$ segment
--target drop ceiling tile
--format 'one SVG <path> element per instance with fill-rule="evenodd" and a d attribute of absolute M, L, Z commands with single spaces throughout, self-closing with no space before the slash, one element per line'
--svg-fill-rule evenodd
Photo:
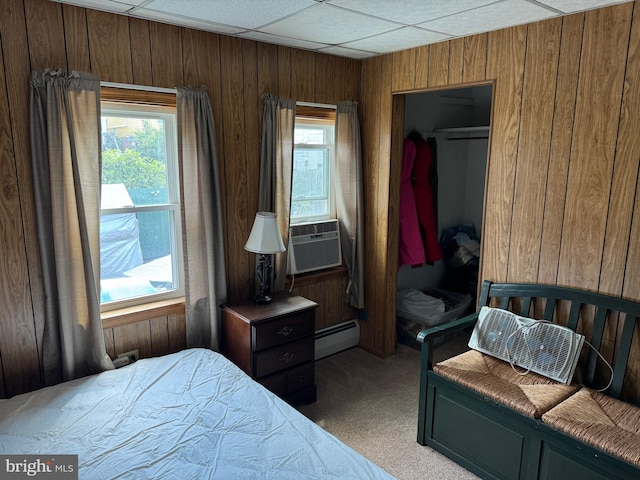
<path fill-rule="evenodd" d="M 632 0 L 393 0 L 250 0 L 51 0 L 56 2 L 159 21 L 176 25 L 313 50 L 354 58 L 366 58 L 382 53 L 413 47 L 415 35 L 420 45 L 442 41 L 443 35 L 456 37 L 499 29 L 552 17 L 616 4 L 627 3 Z M 404 26 L 419 27 L 430 32 L 423 38 L 411 29 L 398 30 Z M 409 34 L 409 38 L 400 38 L 400 32 Z"/>
<path fill-rule="evenodd" d="M 341 46 L 370 51 L 378 53 L 387 53 L 402 50 L 440 41 L 450 38 L 450 36 L 440 33 L 426 30 L 414 27 L 403 27 L 393 31 L 384 33 L 364 39 L 346 43 Z"/>
<path fill-rule="evenodd" d="M 558 15 L 555 12 L 523 0 L 507 0 L 439 19 L 423 23 L 417 26 L 455 36 L 463 36 L 483 32 L 491 31 L 517 25 L 538 21 Z"/>
<path fill-rule="evenodd" d="M 170 24 L 207 31 L 225 34 L 234 35 L 245 31 L 245 29 L 226 25 L 216 24 L 212 22 L 202 21 L 195 18 L 144 9 L 135 9 L 130 15 L 144 19 L 153 20 Z"/>
<path fill-rule="evenodd" d="M 145 9 L 186 16 L 202 21 L 209 21 L 221 24 L 225 24 L 246 29 L 252 29 L 272 22 L 282 17 L 287 16 L 316 4 L 315 0 L 236 0 L 232 1 L 224 0 L 152 0 L 144 5 Z"/>
<path fill-rule="evenodd" d="M 138 6 L 147 0 L 112 0 L 113 2 L 126 4 L 130 6 Z M 99 1 L 101 0 L 97 0 L 95 1 Z"/>
<path fill-rule="evenodd" d="M 341 44 L 399 28 L 399 24 L 352 12 L 323 3 L 319 3 L 314 6 L 299 12 L 265 27 L 258 29 L 264 32 L 284 36 L 293 37 L 308 41 L 332 44 Z"/>
<path fill-rule="evenodd" d="M 302 40 L 259 32 L 257 31 L 248 31 L 250 32 L 240 33 L 239 36 L 244 38 L 274 44 L 285 45 L 297 48 L 312 50 L 317 50 L 326 47 L 326 44 L 317 43 L 313 42 L 309 42 Z"/>
<path fill-rule="evenodd" d="M 572 13 L 596 8 L 600 8 L 609 5 L 628 2 L 630 0 L 539 0 L 539 3 L 549 6 L 565 13 Z"/>
<path fill-rule="evenodd" d="M 345 57 L 356 59 L 363 59 L 373 57 L 377 55 L 376 53 L 357 50 L 346 48 L 339 46 L 331 46 L 321 50 L 319 52 L 333 55 Z"/>
<path fill-rule="evenodd" d="M 125 13 L 133 7 L 131 5 L 120 2 L 106 0 L 52 0 L 56 2 L 68 4 L 103 11 L 118 13 Z"/>
<path fill-rule="evenodd" d="M 496 0 L 407 0 L 402 2 L 402 7 L 398 7 L 398 2 L 391 2 L 387 0 L 327 0 L 329 4 L 345 8 L 351 10 L 394 21 L 408 25 L 412 25 L 457 13 L 495 2 Z"/>

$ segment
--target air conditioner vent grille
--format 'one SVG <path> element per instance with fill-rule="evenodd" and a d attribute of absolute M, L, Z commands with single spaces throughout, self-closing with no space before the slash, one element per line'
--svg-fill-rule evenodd
<path fill-rule="evenodd" d="M 288 252 L 289 258 L 289 274 L 303 273 L 342 265 L 342 260 L 338 219 L 318 222 L 299 224 L 290 226 L 290 232 Z"/>
<path fill-rule="evenodd" d="M 297 236 L 313 234 L 315 233 L 315 228 L 313 224 L 305 224 L 303 225 L 297 225 L 291 226 L 291 236 Z"/>
<path fill-rule="evenodd" d="M 327 221 L 329 222 L 310 223 L 294 225 L 291 226 L 291 236 L 311 235 L 319 233 L 334 232 L 338 230 L 337 221 Z"/>
<path fill-rule="evenodd" d="M 337 231 L 338 227 L 338 226 L 337 222 L 326 222 L 322 223 L 318 223 L 314 225 L 316 225 L 316 233 L 333 232 Z"/>

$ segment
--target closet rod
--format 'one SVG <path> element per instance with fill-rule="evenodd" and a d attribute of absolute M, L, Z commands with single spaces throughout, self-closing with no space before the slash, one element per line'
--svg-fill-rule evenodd
<path fill-rule="evenodd" d="M 467 137 L 445 138 L 448 141 L 467 140 L 484 139 L 488 139 L 488 136 L 476 136 L 472 137 Z"/>

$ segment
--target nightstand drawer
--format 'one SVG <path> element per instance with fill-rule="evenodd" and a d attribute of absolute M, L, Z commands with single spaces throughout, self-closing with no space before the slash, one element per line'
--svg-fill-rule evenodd
<path fill-rule="evenodd" d="M 286 371 L 285 376 L 285 394 L 289 394 L 310 386 L 314 384 L 314 363 L 308 363 Z"/>
<path fill-rule="evenodd" d="M 270 349 L 254 353 L 254 370 L 256 378 L 260 378 L 275 372 L 298 365 L 305 362 L 313 361 L 314 357 L 314 337 L 310 336 L 306 338 L 295 342 L 288 343 Z"/>
<path fill-rule="evenodd" d="M 278 373 L 258 380 L 263 386 L 277 395 L 284 396 L 294 393 L 314 385 L 314 364 L 311 362 L 287 370 L 283 373 Z"/>
<path fill-rule="evenodd" d="M 303 337 L 314 334 L 314 317 L 315 313 L 312 309 L 307 311 L 281 317 L 271 321 L 257 324 L 253 326 L 254 330 L 254 350 L 261 350 Z"/>
<path fill-rule="evenodd" d="M 271 376 L 259 380 L 259 383 L 269 390 L 275 394 L 282 397 L 285 393 L 285 376 L 282 374 L 276 374 Z"/>

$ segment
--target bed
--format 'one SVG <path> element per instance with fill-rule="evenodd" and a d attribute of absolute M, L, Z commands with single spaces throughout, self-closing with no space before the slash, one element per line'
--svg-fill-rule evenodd
<path fill-rule="evenodd" d="M 390 475 L 337 439 L 250 378 L 222 355 L 205 349 L 190 349 L 157 358 L 144 359 L 123 368 L 68 382 L 0 401 L 0 454 L 78 455 L 79 479 L 130 478 L 202 479 L 207 478 L 236 479 L 391 479 Z"/>

